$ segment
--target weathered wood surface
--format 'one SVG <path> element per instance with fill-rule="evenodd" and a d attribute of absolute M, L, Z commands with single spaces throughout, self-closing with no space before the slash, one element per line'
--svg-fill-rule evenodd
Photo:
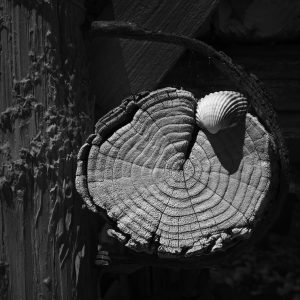
<path fill-rule="evenodd" d="M 116 223 L 119 230 L 115 236 L 128 247 L 134 250 L 169 257 L 173 255 L 180 257 L 203 254 L 207 255 L 219 250 L 225 251 L 238 241 L 249 237 L 270 204 L 270 200 L 276 193 L 279 176 L 278 171 L 278 159 L 272 146 L 269 134 L 254 116 L 248 113 L 244 124 L 223 130 L 214 135 L 198 129 L 195 120 L 195 112 L 196 100 L 190 92 L 167 88 L 150 93 L 136 101 L 128 101 L 97 122 L 96 132 L 82 148 L 78 156 L 78 165 L 76 182 L 78 190 L 91 208 L 103 210 Z"/>
<path fill-rule="evenodd" d="M 82 299 L 96 299 L 96 276 L 88 258 L 93 240 L 92 233 L 97 227 L 97 223 L 87 211 L 82 210 L 80 198 L 75 190 L 74 179 L 78 148 L 91 130 L 90 123 L 93 117 L 90 111 L 93 105 L 90 96 L 88 80 L 87 59 L 80 26 L 84 21 L 83 1 L 76 1 L 79 5 L 75 6 L 69 1 L 20 1 L 0 0 L 0 75 L 0 162 L 1 166 L 0 183 L 0 296 L 1 300 L 44 299 L 75 299 L 76 295 Z"/>
<path fill-rule="evenodd" d="M 94 40 L 92 53 L 93 57 L 92 74 L 93 85 L 98 99 L 97 104 L 102 115 L 111 109 L 120 104 L 121 99 L 135 93 L 145 90 L 152 90 L 166 73 L 174 64 L 182 53 L 183 48 L 147 42 L 121 41 L 114 39 L 99 38 Z M 193 37 L 201 32 L 202 27 L 216 8 L 219 1 L 215 0 L 188 1 L 182 0 L 177 1 L 167 0 L 154 0 L 146 2 L 142 0 L 127 0 L 125 1 L 113 0 L 110 4 L 105 6 L 97 20 L 111 20 L 132 22 L 147 28 L 155 30 L 169 31 L 174 33 L 183 34 Z M 102 70 L 106 70 L 104 74 Z"/>

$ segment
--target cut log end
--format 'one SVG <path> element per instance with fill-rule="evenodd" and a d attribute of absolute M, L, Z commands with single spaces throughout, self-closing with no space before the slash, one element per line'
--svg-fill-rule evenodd
<path fill-rule="evenodd" d="M 161 257 L 177 257 L 181 258 L 225 252 L 238 242 L 250 240 L 252 235 L 266 225 L 272 217 L 268 212 L 276 197 L 279 179 L 280 160 L 269 133 L 256 117 L 248 113 L 245 118 L 235 126 L 213 134 L 198 128 L 195 121 L 196 100 L 190 92 L 168 88 L 152 92 L 138 100 L 132 100 L 99 121 L 97 127 L 96 135 L 84 145 L 78 157 L 77 189 L 89 206 L 104 209 L 110 219 L 114 221 L 126 246 L 136 251 L 155 254 Z M 131 111 L 134 103 L 135 110 Z"/>

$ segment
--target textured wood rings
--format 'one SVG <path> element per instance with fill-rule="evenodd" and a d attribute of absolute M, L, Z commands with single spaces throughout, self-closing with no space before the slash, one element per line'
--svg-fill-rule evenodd
<path fill-rule="evenodd" d="M 125 242 L 126 246 L 137 251 L 156 253 L 160 256 L 177 256 L 182 257 L 212 253 L 230 248 L 235 242 L 249 238 L 264 215 L 278 184 L 278 156 L 268 132 L 257 118 L 248 113 L 243 121 L 237 126 L 223 130 L 214 135 L 197 127 L 195 120 L 196 99 L 190 92 L 168 88 L 152 92 L 139 99 L 128 100 L 100 120 L 96 126 L 96 133 L 90 137 L 78 154 L 78 165 L 76 177 L 76 187 L 91 210 L 104 210 L 109 218 L 115 222 L 119 231 L 119 238 Z"/>

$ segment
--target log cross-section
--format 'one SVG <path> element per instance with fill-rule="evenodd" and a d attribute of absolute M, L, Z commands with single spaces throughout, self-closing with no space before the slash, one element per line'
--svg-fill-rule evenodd
<path fill-rule="evenodd" d="M 157 254 L 163 257 L 185 257 L 224 251 L 240 240 L 247 240 L 257 229 L 269 208 L 278 185 L 278 155 L 271 136 L 257 118 L 249 113 L 237 126 L 223 130 L 214 135 L 197 127 L 195 120 L 195 112 L 197 101 L 190 92 L 173 88 L 165 88 L 134 98 L 128 99 L 115 109 L 98 121 L 95 134 L 91 136 L 78 154 L 78 164 L 76 181 L 77 189 L 91 210 L 104 212 L 116 225 L 119 237 L 123 236 L 126 246 L 134 250 Z"/>

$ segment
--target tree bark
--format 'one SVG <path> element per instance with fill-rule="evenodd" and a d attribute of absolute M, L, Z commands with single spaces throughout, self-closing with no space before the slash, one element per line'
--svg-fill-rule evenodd
<path fill-rule="evenodd" d="M 91 129 L 93 104 L 92 97 L 89 92 L 88 68 L 85 44 L 80 27 L 85 19 L 84 1 L 64 1 L 60 0 L 42 1 L 26 1 L 0 0 L 0 32 L 1 36 L 0 57 L 0 107 L 1 111 L 0 128 L 0 157 L 1 161 L 0 194 L 0 299 L 7 299 L 96 299 L 96 276 L 88 259 L 91 249 L 96 249 L 91 236 L 97 228 L 97 222 L 82 206 L 74 187 L 74 179 L 77 151 Z"/>

